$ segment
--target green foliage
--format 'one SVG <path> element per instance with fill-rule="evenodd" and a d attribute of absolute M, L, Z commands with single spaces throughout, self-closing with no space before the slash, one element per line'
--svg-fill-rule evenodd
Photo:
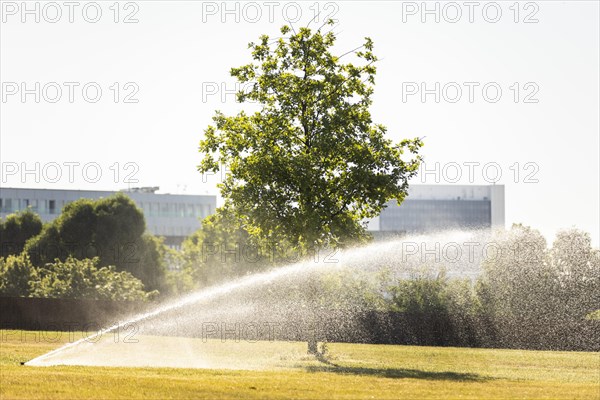
<path fill-rule="evenodd" d="M 148 239 L 142 237 L 145 230 L 145 222 L 143 213 L 130 198 L 122 194 L 119 194 L 95 201 L 94 212 L 96 216 L 96 227 L 94 233 L 94 241 L 103 252 L 100 259 L 101 265 L 114 265 L 124 270 L 130 271 L 137 262 L 138 255 L 136 249 L 141 248 L 140 256 L 145 257 L 145 251 L 152 251 L 153 246 L 148 244 Z M 104 249 L 110 249 L 105 254 Z M 149 267 L 155 268 L 156 264 Z"/>
<path fill-rule="evenodd" d="M 198 286 L 194 280 L 191 268 L 187 268 L 184 263 L 184 255 L 183 251 L 179 251 L 164 245 L 161 245 L 161 257 L 162 263 L 166 268 L 164 281 L 169 295 L 174 296 L 181 295 L 189 292 L 198 287 Z"/>
<path fill-rule="evenodd" d="M 282 38 L 271 40 L 267 35 L 259 37 L 261 42 L 249 44 L 254 62 L 231 70 L 231 75 L 242 83 L 255 82 L 251 90 L 238 93 L 239 100 L 257 102 L 261 110 L 251 114 L 243 112 L 231 117 L 217 111 L 213 119 L 214 125 L 207 128 L 199 147 L 204 157 L 198 169 L 202 172 L 217 171 L 219 167 L 226 167 L 228 171 L 224 180 L 219 186 L 227 209 L 232 212 L 247 233 L 269 243 L 287 243 L 303 251 L 321 247 L 332 247 L 365 240 L 368 236 L 361 220 L 378 215 L 388 200 L 396 198 L 400 203 L 407 194 L 408 180 L 416 174 L 420 158 L 403 160 L 404 153 L 416 154 L 423 143 L 417 139 L 394 143 L 386 137 L 386 128 L 373 122 L 369 110 L 376 71 L 372 40 L 366 38 L 363 47 L 338 57 L 331 52 L 336 39 L 334 34 L 302 28 L 291 34 L 289 26 L 281 28 Z M 353 53 L 359 64 L 340 62 L 341 58 Z"/>
<path fill-rule="evenodd" d="M 3 296 L 26 297 L 30 294 L 30 283 L 37 275 L 34 267 L 26 254 L 23 253 L 19 255 L 10 255 L 6 258 L 0 256 L 0 295 Z"/>
<path fill-rule="evenodd" d="M 486 313 L 501 319 L 509 319 L 519 315 L 535 315 L 542 311 L 539 306 L 544 304 L 537 299 L 553 295 L 555 289 L 556 275 L 548 262 L 548 253 L 545 239 L 538 231 L 519 225 L 514 225 L 511 230 L 497 235 L 494 239 L 495 248 L 483 263 L 483 274 L 479 280 L 477 290 Z"/>
<path fill-rule="evenodd" d="M 0 257 L 6 257 L 10 255 L 16 255 L 21 253 L 27 240 L 37 235 L 41 232 L 43 224 L 39 216 L 28 209 L 27 210 L 8 215 L 4 221 L 0 220 Z"/>
<path fill-rule="evenodd" d="M 99 258 L 80 260 L 69 257 L 63 262 L 57 259 L 52 263 L 48 263 L 43 267 L 36 268 L 30 261 L 28 256 L 24 251 L 21 255 L 4 258 L 0 258 L 0 295 L 4 296 L 97 299 L 97 300 L 145 300 L 155 296 L 155 292 L 147 293 L 141 281 L 126 271 L 118 272 L 114 266 L 99 267 Z"/>
<path fill-rule="evenodd" d="M 231 207 L 226 206 L 218 209 L 216 213 L 204 219 L 201 228 L 185 240 L 182 246 L 183 269 L 189 273 L 194 281 L 200 286 L 204 286 L 272 267 L 284 262 L 296 261 L 291 246 L 286 246 L 282 243 L 270 243 L 250 234 L 242 227 L 240 219 L 233 213 Z"/>
<path fill-rule="evenodd" d="M 166 279 L 166 285 L 168 286 L 170 295 L 181 295 L 189 292 L 196 288 L 197 286 L 189 270 L 185 269 L 178 270 L 171 270 L 167 271 L 165 279 Z"/>
<path fill-rule="evenodd" d="M 556 239 L 553 243 L 550 255 L 551 264 L 557 276 L 556 291 L 555 295 L 567 310 L 578 310 L 579 316 L 592 312 L 600 307 L 600 250 L 592 248 L 590 234 L 574 229 L 570 229 L 558 233 Z"/>
<path fill-rule="evenodd" d="M 511 230 L 497 235 L 494 241 L 498 250 L 497 254 L 486 259 L 483 265 L 483 273 L 477 283 L 477 296 L 482 308 L 481 312 L 493 325 L 497 338 L 496 342 L 502 345 L 541 348 L 560 346 L 575 329 L 592 329 L 584 323 L 586 315 L 597 309 L 600 302 L 600 267 L 598 250 L 591 247 L 591 241 L 588 234 L 575 230 L 561 232 L 549 250 L 546 245 L 546 241 L 538 231 L 519 225 L 514 225 Z M 588 334 L 578 337 L 582 349 L 592 346 Z"/>
<path fill-rule="evenodd" d="M 64 260 L 71 255 L 80 258 L 99 256 L 100 265 L 114 265 L 121 269 L 127 269 L 127 265 L 135 262 L 136 250 L 145 228 L 145 223 L 143 214 L 131 199 L 122 194 L 118 194 L 98 200 L 80 199 L 70 203 L 65 206 L 60 216 L 46 226 L 38 237 L 34 238 L 27 243 L 26 248 L 35 264 L 42 265 L 57 258 Z"/>
<path fill-rule="evenodd" d="M 105 300 L 147 300 L 157 293 L 146 293 L 142 282 L 131 274 L 123 271 L 118 272 L 114 266 L 99 267 L 99 258 L 79 260 L 69 257 L 64 262 L 57 260 L 53 263 L 49 263 L 38 270 L 39 278 L 31 283 L 31 297 L 84 299 Z"/>
<path fill-rule="evenodd" d="M 545 240 L 539 232 L 533 229 L 519 225 L 514 225 L 511 230 L 494 238 L 497 249 L 496 254 L 486 259 L 483 264 L 483 274 L 479 282 L 478 290 L 484 306 L 491 312 L 499 313 L 505 316 L 520 315 L 538 315 L 542 313 L 557 313 L 560 307 L 564 309 L 569 298 L 578 298 L 577 302 L 598 299 L 596 295 L 591 295 L 598 284 L 599 276 L 598 251 L 592 249 L 588 234 L 574 230 L 559 233 L 552 247 L 548 249 Z M 589 311 L 594 309 L 593 301 L 588 306 Z"/>
<path fill-rule="evenodd" d="M 204 219 L 200 229 L 186 239 L 182 245 L 182 251 L 185 269 L 189 270 L 194 280 L 202 287 L 240 274 L 239 272 L 241 263 L 239 246 L 245 245 L 248 241 L 248 235 L 231 216 L 226 209 L 218 209 L 216 213 Z M 229 249 L 233 253 L 228 255 Z"/>
<path fill-rule="evenodd" d="M 446 314 L 448 310 L 449 297 L 447 291 L 448 281 L 444 271 L 440 271 L 436 276 L 431 276 L 431 271 L 423 270 L 410 279 L 403 279 L 398 281 L 397 285 L 390 287 L 392 298 L 393 310 L 401 312 L 414 313 L 439 314 Z"/>
<path fill-rule="evenodd" d="M 307 282 L 307 288 L 298 288 L 303 291 L 310 290 L 314 293 L 305 300 L 311 300 L 316 302 L 317 307 L 327 310 L 343 309 L 356 311 L 379 310 L 386 310 L 388 307 L 385 297 L 387 286 L 382 286 L 382 273 L 376 276 L 360 271 L 334 271 L 314 277 Z M 385 281 L 385 285 L 389 285 L 389 281 Z M 295 301 L 304 301 L 300 298 Z M 295 293 L 292 289 L 291 293 Z"/>
<path fill-rule="evenodd" d="M 126 270 L 130 272 L 136 277 L 140 279 L 149 290 L 157 290 L 162 293 L 169 291 L 169 287 L 166 281 L 166 275 L 167 271 L 165 261 L 166 255 L 168 251 L 167 247 L 164 243 L 164 238 L 145 234 L 141 238 L 138 242 L 137 246 L 132 254 L 132 257 L 127 265 Z"/>
<path fill-rule="evenodd" d="M 52 222 L 44 225 L 40 234 L 29 239 L 24 246 L 24 251 L 30 258 L 34 265 L 39 266 L 58 258 L 58 259 L 67 257 L 67 250 L 63 247 L 61 236 L 59 232 L 59 222 Z M 92 257 L 96 255 L 96 252 L 93 252 Z"/>
<path fill-rule="evenodd" d="M 145 227 L 145 220 L 142 212 L 129 197 L 120 193 L 100 200 L 80 199 L 65 206 L 60 216 L 50 223 L 45 225 L 40 234 L 28 240 L 25 249 L 35 266 L 42 266 L 57 259 L 65 261 L 70 257 L 81 259 L 98 257 L 98 266 L 114 266 L 119 271 L 127 271 L 140 279 L 149 290 L 167 290 L 165 266 L 162 257 L 166 252 L 164 244 L 159 239 L 144 235 Z"/>
<path fill-rule="evenodd" d="M 394 285 L 388 288 L 391 295 L 390 310 L 406 313 L 412 316 L 417 316 L 423 321 L 427 321 L 426 325 L 430 327 L 429 332 L 421 332 L 419 340 L 428 334 L 434 336 L 434 342 L 449 345 L 461 345 L 472 346 L 480 342 L 481 337 L 486 335 L 486 326 L 481 323 L 482 317 L 477 297 L 472 282 L 468 279 L 448 278 L 443 270 L 437 273 L 431 268 L 423 268 L 408 279 L 401 279 Z M 434 327 L 444 329 L 436 332 Z"/>

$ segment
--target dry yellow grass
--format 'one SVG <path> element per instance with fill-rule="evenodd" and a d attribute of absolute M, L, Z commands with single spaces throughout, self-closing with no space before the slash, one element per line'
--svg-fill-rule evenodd
<path fill-rule="evenodd" d="M 0 346 L 0 393 L 2 399 L 82 399 L 150 398 L 165 399 L 218 398 L 321 399 L 390 398 L 418 399 L 427 398 L 471 398 L 600 399 L 600 353 L 535 351 L 346 344 L 337 343 L 329 344 L 331 359 L 325 363 L 306 356 L 303 343 L 284 342 L 228 343 L 188 340 L 187 347 L 196 346 L 217 356 L 222 366 L 241 367 L 255 364 L 258 359 L 266 361 L 259 370 L 172 368 L 139 368 L 71 366 L 37 367 L 21 366 L 19 362 L 26 361 L 55 348 L 70 338 L 63 334 L 58 342 L 38 341 L 31 333 L 25 336 L 19 331 L 3 331 Z M 178 338 L 153 337 L 148 343 L 157 348 Z"/>

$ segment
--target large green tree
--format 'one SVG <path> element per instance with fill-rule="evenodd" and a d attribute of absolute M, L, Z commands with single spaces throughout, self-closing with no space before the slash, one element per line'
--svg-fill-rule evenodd
<path fill-rule="evenodd" d="M 198 169 L 204 173 L 226 167 L 227 172 L 219 187 L 227 208 L 232 211 L 243 229 L 264 241 L 288 244 L 295 248 L 307 251 L 324 246 L 337 247 L 368 238 L 363 220 L 378 215 L 388 200 L 397 199 L 400 203 L 407 194 L 408 180 L 416 174 L 420 159 L 417 153 L 422 144 L 419 139 L 402 140 L 396 144 L 386 137 L 386 127 L 373 122 L 369 109 L 374 88 L 377 58 L 373 53 L 373 42 L 368 37 L 360 48 L 338 55 L 332 53 L 336 38 L 334 34 L 303 28 L 296 31 L 290 26 L 284 26 L 278 39 L 263 35 L 258 43 L 250 43 L 253 62 L 231 70 L 231 75 L 250 90 L 238 92 L 238 101 L 257 103 L 259 110 L 252 113 L 241 112 L 233 117 L 217 111 L 200 144 L 200 152 L 205 155 Z M 343 63 L 346 57 L 354 57 L 354 62 Z"/>

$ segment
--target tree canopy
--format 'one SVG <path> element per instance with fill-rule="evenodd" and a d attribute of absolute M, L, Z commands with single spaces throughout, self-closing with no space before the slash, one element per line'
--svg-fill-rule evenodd
<path fill-rule="evenodd" d="M 273 243 L 289 243 L 292 247 L 309 250 L 316 247 L 344 245 L 367 238 L 364 220 L 378 215 L 388 200 L 396 198 L 400 204 L 407 194 L 408 180 L 416 174 L 420 159 L 417 153 L 422 144 L 419 139 L 408 139 L 395 143 L 386 137 L 387 127 L 373 122 L 369 109 L 374 89 L 377 57 L 373 54 L 373 42 L 368 37 L 360 48 L 335 56 L 332 49 L 336 40 L 334 33 L 302 28 L 296 32 L 290 25 L 281 28 L 282 37 L 273 39 L 263 34 L 258 43 L 249 43 L 253 62 L 231 70 L 231 75 L 244 85 L 250 83 L 251 89 L 238 93 L 239 102 L 256 102 L 261 110 L 249 114 L 243 111 L 231 117 L 217 111 L 213 119 L 214 123 L 205 130 L 199 149 L 204 156 L 198 168 L 201 172 L 214 172 L 223 167 L 227 168 L 227 174 L 219 186 L 227 210 L 231 211 L 249 234 Z M 353 56 L 358 63 L 343 63 L 342 58 Z"/>
<path fill-rule="evenodd" d="M 8 215 L 4 221 L 0 220 L 0 257 L 6 257 L 10 255 L 15 255 L 21 253 L 27 240 L 39 234 L 42 230 L 43 224 L 39 216 L 29 209 Z"/>
<path fill-rule="evenodd" d="M 80 199 L 66 205 L 58 218 L 45 225 L 40 234 L 27 241 L 25 250 L 34 265 L 41 267 L 56 260 L 65 261 L 70 257 L 83 260 L 98 257 L 98 267 L 115 266 L 118 271 L 127 271 L 140 279 L 149 290 L 164 290 L 166 269 L 162 257 L 165 251 L 162 241 L 144 234 L 145 222 L 143 213 L 130 198 L 122 194 L 117 194 L 100 200 Z"/>

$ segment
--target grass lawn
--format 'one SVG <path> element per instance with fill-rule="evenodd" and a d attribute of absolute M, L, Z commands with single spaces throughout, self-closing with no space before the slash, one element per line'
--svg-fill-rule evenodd
<path fill-rule="evenodd" d="M 436 398 L 478 398 L 600 399 L 600 353 L 473 349 L 329 343 L 330 358 L 325 363 L 305 355 L 305 343 L 287 342 L 228 342 L 158 337 L 145 337 L 140 346 L 119 347 L 99 344 L 94 349 L 98 354 L 91 359 L 108 363 L 112 360 L 142 357 L 138 354 L 160 353 L 164 364 L 180 357 L 171 345 L 175 343 L 188 354 L 207 354 L 212 366 L 223 366 L 219 369 L 132 367 L 66 366 L 33 367 L 20 364 L 72 340 L 67 333 L 3 331 L 0 342 L 0 398 L 47 399 L 183 398 L 187 399 L 206 398 L 280 399 L 289 398 L 313 399 L 398 398 L 408 399 Z"/>

